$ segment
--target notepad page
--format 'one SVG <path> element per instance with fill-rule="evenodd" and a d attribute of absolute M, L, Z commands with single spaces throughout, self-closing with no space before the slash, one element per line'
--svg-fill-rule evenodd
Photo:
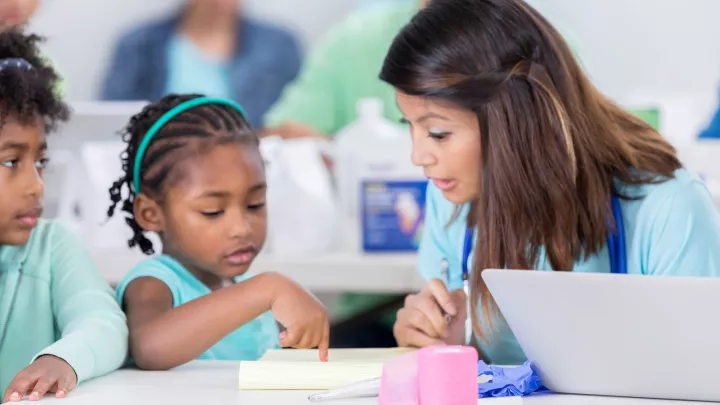
<path fill-rule="evenodd" d="M 381 377 L 385 362 L 414 350 L 410 349 L 390 348 L 392 349 L 330 349 L 328 362 L 320 362 L 318 350 L 291 350 L 285 349 L 268 351 L 260 360 L 241 362 L 239 376 L 239 389 L 244 390 L 323 390 L 341 387 L 356 382 Z"/>

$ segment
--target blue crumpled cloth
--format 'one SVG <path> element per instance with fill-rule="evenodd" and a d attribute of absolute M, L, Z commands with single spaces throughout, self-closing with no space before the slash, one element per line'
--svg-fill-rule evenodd
<path fill-rule="evenodd" d="M 521 366 L 515 367 L 507 367 L 489 366 L 481 360 L 478 364 L 478 376 L 489 376 L 493 379 L 488 382 L 478 384 L 479 398 L 493 397 L 526 396 L 534 393 L 549 392 L 543 385 L 533 366 L 528 362 Z"/>

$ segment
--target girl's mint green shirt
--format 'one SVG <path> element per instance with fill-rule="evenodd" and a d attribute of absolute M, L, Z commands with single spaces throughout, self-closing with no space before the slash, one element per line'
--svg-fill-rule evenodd
<path fill-rule="evenodd" d="M 53 355 L 63 359 L 72 366 L 78 376 L 78 383 L 110 372 L 120 367 L 127 356 L 128 332 L 125 316 L 115 301 L 113 291 L 99 273 L 90 256 L 78 238 L 56 222 L 41 220 L 24 246 L 0 246 L 0 336 L 7 326 L 6 338 L 0 349 L 0 393 L 4 392 L 16 374 L 41 355 Z M 14 304 L 10 315 L 12 297 L 17 285 L 17 292 Z"/>
<path fill-rule="evenodd" d="M 132 282 L 138 279 L 147 277 L 156 279 L 165 284 L 172 294 L 173 308 L 180 306 L 213 292 L 179 262 L 167 255 L 160 255 L 148 259 L 140 263 L 130 270 L 117 287 L 116 298 L 119 304 L 123 302 L 126 290 Z M 272 313 L 268 311 L 241 326 L 223 338 L 198 357 L 201 360 L 257 360 L 264 355 L 267 350 L 279 348 L 279 332 L 277 323 L 273 317 Z M 235 278 L 236 284 L 248 279 L 247 274 Z M 230 308 L 221 308 L 218 310 L 233 310 Z"/>

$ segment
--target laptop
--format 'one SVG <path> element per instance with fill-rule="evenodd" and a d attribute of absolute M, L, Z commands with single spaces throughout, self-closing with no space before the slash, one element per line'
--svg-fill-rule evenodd
<path fill-rule="evenodd" d="M 482 276 L 497 304 L 528 358 L 535 366 L 545 386 L 556 393 L 719 402 L 720 395 L 720 279 L 532 271 L 485 270 Z"/>

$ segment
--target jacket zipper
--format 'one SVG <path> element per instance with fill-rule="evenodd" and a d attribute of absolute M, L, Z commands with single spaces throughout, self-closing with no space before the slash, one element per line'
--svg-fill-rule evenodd
<path fill-rule="evenodd" d="M 23 271 L 22 266 L 19 270 L 18 278 L 15 284 L 10 303 L 8 310 L 8 314 L 3 327 L 2 332 L 0 335 L 0 353 L 2 350 L 3 346 L 9 327 L 13 311 L 17 297 L 22 276 L 23 276 Z"/>

